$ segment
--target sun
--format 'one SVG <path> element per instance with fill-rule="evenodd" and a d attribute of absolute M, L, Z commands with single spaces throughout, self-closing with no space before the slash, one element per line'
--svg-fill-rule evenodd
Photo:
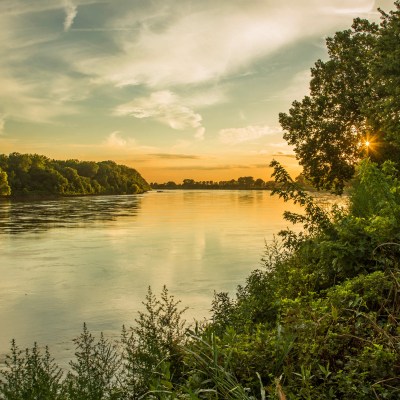
<path fill-rule="evenodd" d="M 380 145 L 377 134 L 375 134 L 367 133 L 367 134 L 363 139 L 361 143 L 360 142 L 362 151 L 363 150 L 367 157 L 371 155 L 376 155 L 379 150 Z"/>

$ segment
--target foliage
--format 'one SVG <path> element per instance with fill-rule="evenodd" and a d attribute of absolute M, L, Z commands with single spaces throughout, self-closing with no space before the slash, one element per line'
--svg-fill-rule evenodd
<path fill-rule="evenodd" d="M 388 139 L 396 144 L 395 150 L 399 150 L 400 142 L 399 134 L 400 128 L 400 106 L 398 101 L 400 94 L 400 43 L 399 39 L 400 31 L 400 2 L 396 0 L 395 5 L 396 9 L 387 13 L 381 10 L 382 17 L 382 21 L 376 46 L 376 53 L 371 66 L 373 81 L 373 102 L 369 103 L 368 114 L 374 131 L 382 131 Z"/>
<path fill-rule="evenodd" d="M 400 140 L 398 135 L 400 119 L 398 100 L 399 94 L 399 76 L 400 54 L 399 50 L 400 2 L 395 1 L 396 10 L 387 14 L 381 11 L 382 21 L 379 26 L 365 20 L 355 19 L 351 29 L 337 33 L 326 41 L 329 58 L 325 63 L 319 59 L 311 70 L 310 94 L 301 101 L 294 101 L 288 114 L 280 113 L 280 123 L 285 131 L 284 138 L 293 146 L 305 175 L 318 188 L 331 189 L 336 192 L 342 192 L 345 182 L 353 176 L 355 164 L 366 154 L 362 144 L 367 140 L 371 141 L 372 146 L 369 154 L 377 161 L 394 158 L 396 162 L 400 162 L 399 153 Z"/>
<path fill-rule="evenodd" d="M 265 269 L 255 271 L 248 277 L 245 287 L 239 287 L 234 300 L 226 293 L 215 294 L 213 305 L 213 324 L 207 329 L 216 333 L 221 341 L 221 347 L 230 348 L 230 369 L 241 384 L 246 384 L 255 394 L 258 389 L 258 372 L 272 398 L 276 398 L 278 381 L 289 399 L 384 398 L 396 399 L 399 394 L 400 337 L 398 329 L 400 314 L 400 274 L 399 267 L 400 239 L 398 235 L 400 224 L 400 205 L 398 173 L 393 162 L 386 162 L 381 167 L 367 159 L 360 164 L 347 211 L 335 210 L 329 213 L 320 208 L 308 194 L 301 191 L 286 172 L 278 163 L 274 163 L 276 179 L 283 185 L 276 191 L 283 199 L 297 202 L 305 207 L 304 215 L 286 214 L 287 220 L 304 224 L 306 229 L 300 236 L 288 231 L 280 232 L 281 242 L 276 241 L 268 246 L 264 260 Z"/>
<path fill-rule="evenodd" d="M 57 399 L 61 388 L 62 371 L 54 362 L 50 355 L 48 348 L 44 348 L 46 353 L 42 354 L 36 342 L 31 350 L 26 349 L 25 353 L 18 348 L 13 339 L 11 346 L 11 355 L 7 355 L 5 363 L 7 368 L 1 372 L 5 380 L 0 380 L 0 399 L 15 400 Z"/>
<path fill-rule="evenodd" d="M 11 193 L 11 189 L 8 183 L 8 178 L 7 173 L 2 170 L 0 166 L 0 196 L 9 196 Z"/>
<path fill-rule="evenodd" d="M 196 181 L 193 179 L 184 179 L 181 185 L 171 181 L 162 184 L 156 183 L 151 183 L 151 187 L 154 189 L 167 189 L 171 190 L 180 189 L 202 189 L 215 190 L 219 189 L 226 190 L 260 190 L 264 189 L 271 190 L 276 186 L 274 181 L 269 181 L 265 182 L 263 179 L 259 178 L 255 180 L 252 176 L 240 177 L 236 180 L 234 179 L 227 181 Z"/>
<path fill-rule="evenodd" d="M 180 301 L 176 301 L 173 296 L 169 296 L 168 289 L 164 286 L 158 300 L 149 287 L 144 304 L 146 312 L 139 312 L 139 316 L 135 321 L 135 326 L 128 329 L 123 329 L 121 342 L 123 347 L 122 357 L 124 365 L 124 384 L 126 388 L 137 396 L 145 394 L 154 384 L 159 385 L 166 380 L 164 376 L 167 372 L 170 380 L 178 383 L 182 373 L 182 353 L 181 346 L 185 337 L 185 321 L 181 318 L 186 309 L 178 310 Z"/>
<path fill-rule="evenodd" d="M 5 368 L 0 373 L 4 380 L 0 380 L 0 399 L 15 400 L 25 399 L 68 400 L 107 400 L 148 398 L 151 392 L 157 392 L 162 385 L 167 385 L 170 390 L 180 381 L 183 367 L 183 345 L 186 331 L 185 324 L 181 317 L 185 310 L 178 310 L 179 302 L 169 295 L 168 290 L 164 286 L 159 299 L 149 290 L 144 303 L 145 311 L 139 313 L 135 326 L 129 329 L 123 328 L 121 341 L 117 343 L 109 341 L 101 333 L 99 341 L 89 331 L 85 323 L 82 332 L 74 341 L 76 349 L 75 359 L 70 362 L 70 369 L 63 380 L 62 370 L 55 365 L 46 347 L 45 355 L 42 356 L 36 343 L 32 350 L 26 349 L 25 354 L 12 341 L 11 354 L 7 356 Z"/>
<path fill-rule="evenodd" d="M 240 383 L 231 370 L 231 357 L 233 352 L 233 348 L 228 347 L 226 342 L 223 342 L 212 333 L 206 334 L 201 337 L 192 332 L 190 345 L 185 349 L 186 353 L 186 364 L 189 369 L 188 379 L 183 389 L 200 399 L 214 399 L 219 398 L 229 400 L 248 400 L 252 399 L 245 387 Z"/>
<path fill-rule="evenodd" d="M 27 196 L 62 196 L 108 194 L 130 194 L 141 193 L 151 188 L 135 169 L 120 165 L 112 161 L 93 162 L 73 160 L 61 161 L 53 160 L 41 155 L 12 153 L 7 156 L 3 154 L 0 157 L 0 171 L 0 195 Z"/>
<path fill-rule="evenodd" d="M 71 371 L 68 374 L 63 386 L 63 391 L 67 399 L 76 400 L 82 399 L 87 400 L 119 399 L 121 394 L 119 383 L 118 375 L 120 371 L 121 357 L 117 350 L 117 346 L 104 338 L 102 333 L 98 342 L 96 342 L 94 337 L 88 330 L 86 324 L 84 324 L 82 334 L 74 340 L 76 348 L 75 356 L 76 360 L 70 362 Z"/>

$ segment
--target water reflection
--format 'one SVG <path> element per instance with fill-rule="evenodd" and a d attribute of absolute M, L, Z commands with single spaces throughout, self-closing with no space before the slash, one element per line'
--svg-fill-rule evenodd
<path fill-rule="evenodd" d="M 142 195 L 127 195 L 125 196 L 106 196 L 65 198 L 53 200 L 23 201 L 4 200 L 0 202 L 0 234 L 15 234 L 23 232 L 41 231 L 53 228 L 68 228 L 81 227 L 97 221 L 114 221 L 118 218 L 132 216 L 137 214 L 141 205 Z"/>

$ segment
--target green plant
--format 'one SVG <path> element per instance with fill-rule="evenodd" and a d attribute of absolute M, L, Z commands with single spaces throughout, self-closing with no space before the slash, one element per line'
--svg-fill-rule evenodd
<path fill-rule="evenodd" d="M 168 365 L 168 380 L 174 383 L 179 382 L 182 374 L 182 351 L 181 346 L 185 339 L 185 321 L 181 318 L 186 309 L 179 310 L 180 301 L 176 301 L 173 296 L 169 295 L 167 288 L 164 286 L 159 300 L 153 293 L 149 287 L 144 304 L 146 312 L 139 312 L 139 317 L 135 320 L 136 325 L 129 329 L 123 328 L 121 342 L 123 351 L 122 356 L 124 371 L 123 379 L 126 390 L 137 396 L 144 395 L 159 378 L 166 375 L 166 365 Z M 162 383 L 165 384 L 165 378 Z"/>
<path fill-rule="evenodd" d="M 71 370 L 68 374 L 63 386 L 64 392 L 67 398 L 73 400 L 91 400 L 118 399 L 122 398 L 119 382 L 119 378 L 121 361 L 116 345 L 104 338 L 103 333 L 97 342 L 95 338 L 88 330 L 86 324 L 84 324 L 82 333 L 74 341 L 76 347 L 75 360 L 70 362 Z"/>
<path fill-rule="evenodd" d="M 35 400 L 39 399 L 48 400 L 52 400 L 61 399 L 60 393 L 61 389 L 61 381 L 63 374 L 60 368 L 56 365 L 51 357 L 47 346 L 43 355 L 36 342 L 32 349 L 20 350 L 16 344 L 14 339 L 11 344 L 11 355 L 6 355 L 6 368 L 0 371 L 0 375 L 5 379 L 0 381 L 0 398 L 10 400 Z"/>

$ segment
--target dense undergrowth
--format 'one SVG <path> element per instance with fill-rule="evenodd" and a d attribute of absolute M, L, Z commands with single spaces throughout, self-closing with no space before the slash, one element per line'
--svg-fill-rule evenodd
<path fill-rule="evenodd" d="M 150 290 L 144 303 L 145 307 L 132 328 L 123 328 L 120 341 L 114 342 L 104 337 L 95 338 L 85 326 L 80 336 L 75 339 L 76 353 L 68 372 L 62 371 L 53 361 L 47 348 L 43 350 L 36 345 L 22 352 L 14 342 L 2 373 L 0 398 L 7 399 L 217 399 L 393 399 L 400 398 L 400 271 L 399 266 L 400 244 L 400 177 L 393 163 L 387 162 L 380 167 L 365 159 L 360 165 L 346 209 L 337 207 L 328 212 L 316 204 L 311 196 L 300 190 L 278 163 L 274 163 L 276 180 L 282 184 L 276 194 L 305 206 L 303 215 L 286 213 L 287 220 L 304 224 L 303 233 L 295 234 L 289 230 L 280 233 L 274 243 L 267 246 L 262 268 L 251 273 L 244 285 L 239 287 L 233 299 L 226 293 L 217 293 L 212 303 L 212 320 L 188 328 L 181 317 L 184 311 L 165 287 L 158 299 Z"/>

